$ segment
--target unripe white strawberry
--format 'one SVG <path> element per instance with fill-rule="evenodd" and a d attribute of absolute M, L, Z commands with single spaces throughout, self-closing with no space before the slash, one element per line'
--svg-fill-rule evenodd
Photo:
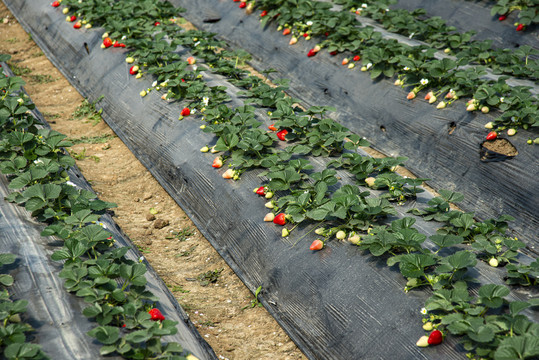
<path fill-rule="evenodd" d="M 349 63 L 348 66 L 349 69 L 351 69 L 355 67 L 355 64 L 353 63 Z"/>
<path fill-rule="evenodd" d="M 266 202 L 265 205 L 266 208 L 273 209 L 274 207 L 274 205 L 272 201 L 268 201 L 270 202 Z"/>
<path fill-rule="evenodd" d="M 226 179 L 232 179 L 236 173 L 234 169 L 227 169 L 222 175 L 223 178 Z"/>
<path fill-rule="evenodd" d="M 69 12 L 69 7 L 68 9 L 67 7 L 63 9 L 62 12 L 64 14 L 70 13 Z"/>
<path fill-rule="evenodd" d="M 283 228 L 282 231 L 282 237 L 287 237 L 290 233 L 290 232 L 287 228 Z"/>
<path fill-rule="evenodd" d="M 447 103 L 443 101 L 439 103 L 438 103 L 437 107 L 436 105 L 437 109 L 441 109 L 445 108 L 447 104 L 445 104 Z"/>
<path fill-rule="evenodd" d="M 128 57 L 125 59 L 126 63 L 130 64 L 134 62 L 136 60 L 132 57 Z"/>
<path fill-rule="evenodd" d="M 211 153 L 218 153 L 219 151 L 215 149 L 215 146 L 213 146 L 210 150 Z"/>
<path fill-rule="evenodd" d="M 422 336 L 416 343 L 417 346 L 420 347 L 427 347 L 429 346 L 428 341 L 428 336 Z"/>
<path fill-rule="evenodd" d="M 147 94 L 146 90 L 142 90 L 139 94 L 141 97 L 145 97 Z"/>
<path fill-rule="evenodd" d="M 88 23 L 85 25 L 86 30 L 87 29 L 88 29 L 92 28 L 92 24 Z"/>
<path fill-rule="evenodd" d="M 507 135 L 510 136 L 514 136 L 516 133 L 517 132 L 516 129 L 510 128 L 512 129 L 508 129 L 507 131 Z"/>
<path fill-rule="evenodd" d="M 138 72 L 140 73 L 137 73 L 135 77 L 136 79 L 140 79 L 142 77 L 142 73 Z"/>
<path fill-rule="evenodd" d="M 340 240 L 344 240 L 346 237 L 346 232 L 342 230 L 339 230 L 336 234 L 336 238 Z"/>
<path fill-rule="evenodd" d="M 209 151 L 209 147 L 207 146 L 205 146 L 201 148 L 200 151 L 204 153 L 208 152 Z"/>
<path fill-rule="evenodd" d="M 489 265 L 493 267 L 497 267 L 499 264 L 498 260 L 494 257 L 492 257 L 489 261 Z"/>
<path fill-rule="evenodd" d="M 265 198 L 267 199 L 271 199 L 274 195 L 274 193 L 270 191 L 269 191 L 265 194 Z"/>
<path fill-rule="evenodd" d="M 489 113 L 489 109 L 488 106 L 484 106 L 482 107 L 481 108 L 481 112 L 485 114 Z"/>
<path fill-rule="evenodd" d="M 377 180 L 373 177 L 368 177 L 365 179 L 365 183 L 370 187 L 373 188 L 375 185 L 375 180 Z"/>
<path fill-rule="evenodd" d="M 274 220 L 275 216 L 273 213 L 267 213 L 264 218 L 264 221 L 267 222 L 272 222 Z"/>
<path fill-rule="evenodd" d="M 361 241 L 361 237 L 357 234 L 353 233 L 355 234 L 351 234 L 351 235 L 348 239 L 349 242 L 355 245 L 359 245 Z"/>
<path fill-rule="evenodd" d="M 324 228 L 317 228 L 315 231 L 316 234 L 320 235 L 324 234 L 325 230 Z"/>
<path fill-rule="evenodd" d="M 295 37 L 295 36 L 291 38 L 289 42 L 289 45 L 293 45 L 297 43 L 298 40 L 297 37 Z"/>
<path fill-rule="evenodd" d="M 428 321 L 430 322 L 426 322 L 423 326 L 423 329 L 426 331 L 430 331 L 434 329 L 432 322 Z"/>
<path fill-rule="evenodd" d="M 432 96 L 429 100 L 429 104 L 432 104 L 437 101 L 437 97 L 436 96 Z"/>
<path fill-rule="evenodd" d="M 401 86 L 403 85 L 403 81 L 399 79 L 397 79 L 394 83 L 395 86 Z"/>
<path fill-rule="evenodd" d="M 493 127 L 493 122 L 489 122 L 483 126 L 487 129 L 492 129 Z"/>
<path fill-rule="evenodd" d="M 109 36 L 108 32 L 105 32 L 102 36 L 103 39 L 108 38 L 106 37 L 110 37 Z"/>

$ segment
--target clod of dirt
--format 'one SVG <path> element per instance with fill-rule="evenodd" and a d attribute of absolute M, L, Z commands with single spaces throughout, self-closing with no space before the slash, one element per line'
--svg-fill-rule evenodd
<path fill-rule="evenodd" d="M 143 245 L 147 246 L 151 246 L 153 243 L 154 242 L 150 239 L 146 239 L 142 241 L 143 243 Z"/>
<path fill-rule="evenodd" d="M 156 216 L 153 214 L 150 213 L 146 215 L 146 220 L 148 221 L 152 221 L 156 220 Z"/>
<path fill-rule="evenodd" d="M 169 221 L 168 220 L 158 219 L 156 221 L 155 219 L 154 228 L 157 229 L 161 229 L 169 225 Z"/>
<path fill-rule="evenodd" d="M 484 162 L 501 161 L 507 160 L 512 158 L 519 154 L 515 146 L 508 140 L 504 138 L 498 138 L 490 141 L 485 141 L 481 144 L 480 155 L 480 160 Z"/>
<path fill-rule="evenodd" d="M 150 193 L 147 193 L 143 195 L 143 200 L 146 201 L 152 198 L 154 196 Z"/>

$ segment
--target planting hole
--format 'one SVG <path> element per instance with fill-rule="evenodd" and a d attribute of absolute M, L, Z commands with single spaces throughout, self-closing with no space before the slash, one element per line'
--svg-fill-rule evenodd
<path fill-rule="evenodd" d="M 498 138 L 491 141 L 485 141 L 481 143 L 480 152 L 480 160 L 484 162 L 491 162 L 504 161 L 512 158 L 519 154 L 515 146 L 508 140 L 504 138 Z"/>
<path fill-rule="evenodd" d="M 449 125 L 448 131 L 448 135 L 449 133 L 450 135 L 454 132 L 456 128 L 456 124 L 455 122 L 451 122 Z"/>
<path fill-rule="evenodd" d="M 380 128 L 380 129 L 382 132 L 386 132 L 387 131 L 385 127 L 386 126 L 381 125 Z"/>
<path fill-rule="evenodd" d="M 85 41 L 84 44 L 83 44 L 86 51 L 89 56 L 90 53 L 89 48 L 87 43 Z"/>

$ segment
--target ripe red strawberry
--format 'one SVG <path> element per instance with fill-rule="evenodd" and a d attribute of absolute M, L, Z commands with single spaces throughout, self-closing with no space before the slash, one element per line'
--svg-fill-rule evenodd
<path fill-rule="evenodd" d="M 267 189 L 263 186 L 261 186 L 256 190 L 256 194 L 263 196 L 265 196 L 266 190 Z"/>
<path fill-rule="evenodd" d="M 494 131 L 492 131 L 487 134 L 486 139 L 488 141 L 493 140 L 497 138 L 497 133 Z"/>
<path fill-rule="evenodd" d="M 124 43 L 120 43 L 119 46 L 123 48 L 127 47 L 126 46 Z"/>
<path fill-rule="evenodd" d="M 196 63 L 196 59 L 195 58 L 191 56 L 192 57 L 188 57 L 187 60 L 188 64 L 191 65 L 192 65 Z"/>
<path fill-rule="evenodd" d="M 156 321 L 161 321 L 165 320 L 165 318 L 158 308 L 153 308 L 148 311 L 148 312 L 151 316 L 151 320 Z"/>
<path fill-rule="evenodd" d="M 288 134 L 288 131 L 285 129 L 284 129 L 280 131 L 276 134 L 279 139 L 283 141 L 287 141 L 286 140 L 285 136 Z"/>
<path fill-rule="evenodd" d="M 266 16 L 268 12 L 265 10 L 263 10 L 260 15 L 260 17 L 262 17 Z"/>
<path fill-rule="evenodd" d="M 212 164 L 212 167 L 217 168 L 223 167 L 221 166 L 223 165 L 221 157 L 220 158 L 219 156 L 215 158 Z"/>
<path fill-rule="evenodd" d="M 325 32 L 325 36 L 327 37 L 331 34 L 329 32 Z"/>
<path fill-rule="evenodd" d="M 239 8 L 245 8 L 247 4 L 245 3 L 247 2 L 242 2 L 239 4 Z"/>
<path fill-rule="evenodd" d="M 309 51 L 307 55 L 308 57 L 312 57 L 312 56 L 316 55 L 316 51 L 313 49 L 309 50 Z"/>
<path fill-rule="evenodd" d="M 508 17 L 505 15 L 500 15 L 498 19 L 500 21 L 502 21 L 506 19 Z"/>
<path fill-rule="evenodd" d="M 361 59 L 359 55 L 357 55 L 353 57 L 353 61 L 359 61 Z"/>
<path fill-rule="evenodd" d="M 516 31 L 520 31 L 524 30 L 524 25 L 521 23 L 517 25 L 516 30 Z"/>
<path fill-rule="evenodd" d="M 443 336 L 441 332 L 439 330 L 435 330 L 433 331 L 432 331 L 428 338 L 428 344 L 431 345 L 436 345 L 441 344 L 443 340 Z"/>
<path fill-rule="evenodd" d="M 162 24 L 158 21 L 157 20 L 154 24 L 154 26 L 158 26 Z"/>
<path fill-rule="evenodd" d="M 318 240 L 314 240 L 310 247 L 310 250 L 316 251 L 321 250 L 324 246 L 324 242 L 320 241 L 322 240 L 316 239 Z"/>
<path fill-rule="evenodd" d="M 80 22 L 76 22 L 73 26 L 75 29 L 79 29 L 81 28 L 81 24 Z"/>
<path fill-rule="evenodd" d="M 307 38 L 309 35 L 308 33 L 305 33 L 304 32 L 303 37 Z"/>
<path fill-rule="evenodd" d="M 51 5 L 54 7 L 58 7 L 60 6 L 60 2 L 58 1 L 53 1 Z"/>
<path fill-rule="evenodd" d="M 70 19 L 71 22 L 73 22 L 78 18 L 74 15 L 72 15 Z"/>
<path fill-rule="evenodd" d="M 120 47 L 120 43 L 118 41 L 114 41 L 113 46 L 114 47 Z"/>
<path fill-rule="evenodd" d="M 106 37 L 103 41 L 103 45 L 107 48 L 111 46 L 112 46 L 112 40 L 108 37 Z"/>
<path fill-rule="evenodd" d="M 331 54 L 329 55 L 333 56 L 337 55 L 338 52 L 337 51 L 333 51 L 329 53 Z"/>
<path fill-rule="evenodd" d="M 286 28 L 284 29 L 282 34 L 285 36 L 291 33 L 291 30 L 288 28 Z"/>
<path fill-rule="evenodd" d="M 268 126 L 268 129 L 272 131 L 277 131 L 277 128 L 273 125 L 275 124 L 272 124 Z"/>
<path fill-rule="evenodd" d="M 275 224 L 283 226 L 286 224 L 286 218 L 284 213 L 279 213 L 281 214 L 276 215 L 273 221 Z"/>
<path fill-rule="evenodd" d="M 189 116 L 191 112 L 189 108 L 186 107 L 182 109 L 181 114 L 183 116 Z"/>

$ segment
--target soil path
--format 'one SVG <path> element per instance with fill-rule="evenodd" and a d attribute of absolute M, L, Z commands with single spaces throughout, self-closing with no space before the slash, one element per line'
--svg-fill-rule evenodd
<path fill-rule="evenodd" d="M 75 144 L 70 150 L 83 174 L 102 200 L 117 203 L 114 219 L 142 252 L 176 297 L 206 340 L 213 348 L 220 359 L 305 359 L 305 357 L 264 308 L 252 305 L 253 296 L 196 228 L 182 210 L 104 122 L 99 117 L 91 119 L 85 111 L 92 109 L 47 58 L 0 1 L 0 52 L 12 55 L 10 67 L 27 82 L 25 88 L 36 105 L 54 129 L 68 136 Z"/>

